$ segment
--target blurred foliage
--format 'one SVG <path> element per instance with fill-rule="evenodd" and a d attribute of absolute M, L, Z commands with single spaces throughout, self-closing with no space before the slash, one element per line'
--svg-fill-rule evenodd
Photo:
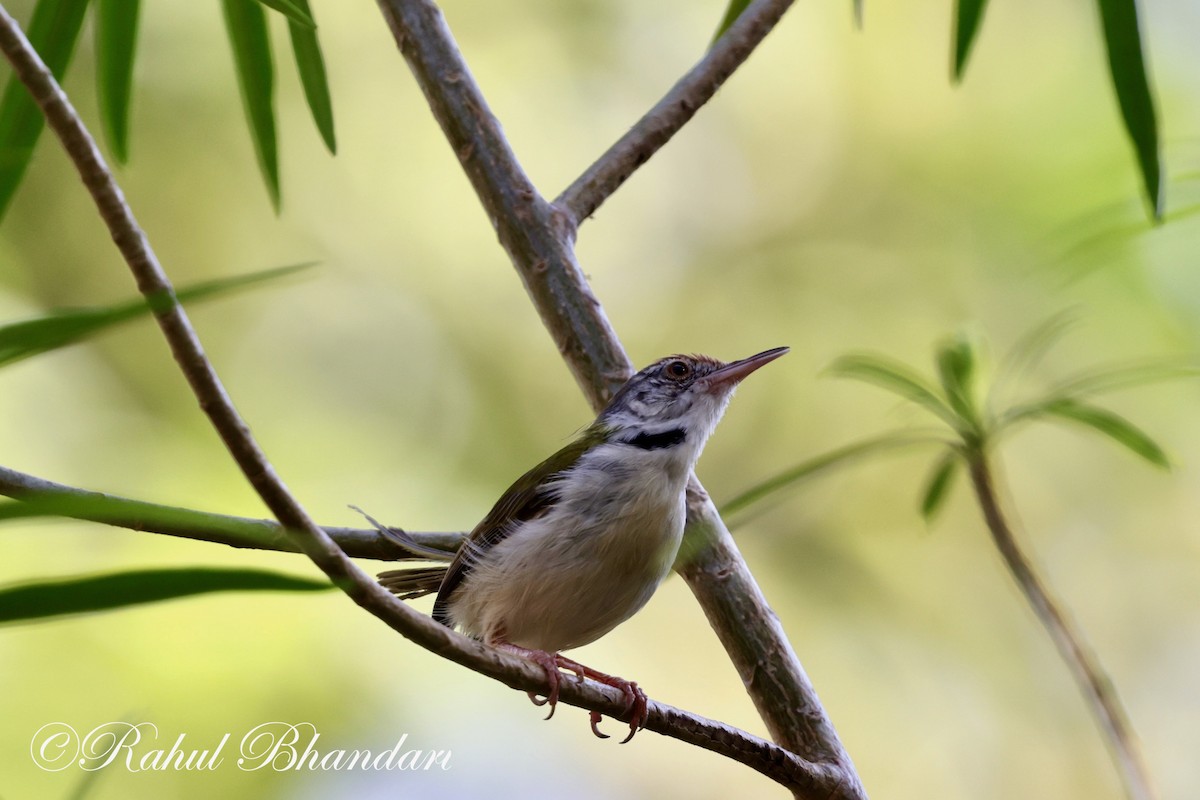
<path fill-rule="evenodd" d="M 910 406 L 815 375 L 841 352 L 883 351 L 912 364 L 939 333 L 973 320 L 993 341 L 1010 341 L 1061 306 L 1080 308 L 1077 334 L 1046 352 L 1043 375 L 1076 375 L 1081 364 L 1126 362 L 1140 353 L 1194 353 L 1200 328 L 1200 276 L 1193 267 L 1198 216 L 1147 229 L 1113 115 L 1111 90 L 1095 77 L 1106 56 L 1090 6 L 991 3 L 969 82 L 947 86 L 945 4 L 873 4 L 869 26 L 856 33 L 843 4 L 798 5 L 709 108 L 580 230 L 579 259 L 636 363 L 681 350 L 730 357 L 789 343 L 789 366 L 742 389 L 701 461 L 700 474 L 718 502 L 813 455 L 861 439 L 883 413 L 908 423 Z M 318 137 L 283 137 L 280 170 L 288 201 L 278 219 L 262 200 L 217 10 L 207 4 L 142 5 L 134 70 L 134 156 L 119 179 L 169 273 L 184 284 L 258 266 L 321 259 L 321 275 L 286 291 L 196 307 L 190 314 L 228 388 L 287 483 L 323 523 L 356 524 L 349 502 L 408 529 L 469 529 L 513 478 L 565 442 L 591 416 L 508 264 L 374 6 L 330 3 L 315 9 L 338 120 L 338 160 Z M 327 747 L 388 747 L 405 732 L 412 747 L 454 748 L 452 770 L 436 774 L 242 773 L 231 762 L 210 774 L 106 772 L 91 797 L 498 796 L 777 797 L 777 788 L 734 764 L 652 736 L 613 755 L 570 713 L 543 724 L 524 699 L 419 651 L 335 595 L 260 592 L 5 629 L 0 680 L 13 687 L 0 737 L 6 796 L 66 797 L 80 774 L 42 772 L 27 760 L 32 733 L 55 719 L 86 729 L 130 712 L 202 748 L 268 720 L 312 721 Z M 897 446 L 891 458 L 752 505 L 738 539 L 875 797 L 1116 797 L 1105 755 L 1052 651 L 1013 602 L 1008 578 L 972 536 L 927 536 L 918 517 L 897 512 L 928 484 L 928 451 Z M 1193 386 L 1175 383 L 1105 399 L 1112 413 L 1145 424 L 1171 455 L 1172 473 L 1152 474 L 1052 425 L 1005 442 L 1005 471 L 1045 561 L 1120 682 L 1165 797 L 1195 794 L 1197 632 L 1195 503 L 1200 447 Z M 531 176 L 552 196 L 666 90 L 703 52 L 720 8 L 687 3 L 523 0 L 507 5 L 442 3 L 460 45 Z M 68 483 L 198 509 L 257 515 L 264 513 L 201 416 L 153 326 L 129 324 L 84 345 L 16 364 L 0 373 L 0 445 L 7 465 Z M 108 305 L 130 296 L 129 278 L 70 167 L 47 136 L 0 232 L 0 319 L 38 317 L 51 307 Z M 654 698 L 763 733 L 753 708 L 682 581 L 669 581 L 645 610 L 578 658 L 638 679 Z M 6 522 L 1 581 L 198 564 L 294 572 L 297 555 L 252 553 L 84 523 Z M 1188 3 L 1146 6 L 1173 210 L 1200 203 L 1197 62 Z M 313 114 L 297 75 L 280 69 L 274 96 L 281 130 L 307 126 Z M 87 35 L 65 84 L 86 119 L 99 119 Z M 975 511 L 948 490 L 939 523 L 946 529 L 977 524 Z"/>
<path fill-rule="evenodd" d="M 0 623 L 24 622 L 121 608 L 215 592 L 236 591 L 322 591 L 334 588 L 328 581 L 315 581 L 262 570 L 237 569 L 178 568 L 157 570 L 138 570 L 113 574 L 54 579 L 0 587 Z"/>
<path fill-rule="evenodd" d="M 179 288 L 172 293 L 161 292 L 131 300 L 99 307 L 62 310 L 38 318 L 0 325 L 0 367 L 36 355 L 83 341 L 121 323 L 140 317 L 163 312 L 175 306 L 203 299 L 210 299 L 230 291 L 248 288 L 262 282 L 284 277 L 312 265 L 301 264 L 221 279 L 217 279 Z"/>
<path fill-rule="evenodd" d="M 1157 119 L 1143 49 L 1141 32 L 1144 27 L 1140 19 L 1137 0 L 1097 0 L 1109 65 L 1110 78 L 1116 93 L 1126 131 L 1133 144 L 1153 218 L 1161 220 L 1166 211 L 1160 163 L 1160 144 Z M 954 10 L 952 61 L 952 77 L 955 82 L 963 80 L 967 62 L 984 16 L 988 0 L 956 0 Z M 750 4 L 749 0 L 730 0 L 713 39 L 715 43 Z M 861 28 L 863 23 L 862 0 L 855 0 L 853 8 L 857 25 Z"/>
<path fill-rule="evenodd" d="M 278 210 L 281 201 L 273 95 L 274 73 L 264 7 L 273 9 L 287 18 L 294 56 L 314 122 L 331 153 L 337 152 L 332 107 L 315 21 L 306 0 L 223 0 L 225 19 L 247 120 L 258 161 L 273 206 Z M 134 74 L 140 0 L 96 0 L 95 26 L 96 94 L 103 131 L 116 162 L 123 164 L 128 160 L 132 81 Z M 11 75 L 0 103 L 0 220 L 22 180 L 43 127 L 42 114 L 19 80 Z M 78 40 L 89 0 L 37 0 L 28 27 L 27 37 L 61 83 Z"/>
<path fill-rule="evenodd" d="M 96 0 L 95 22 L 96 84 L 96 95 L 105 137 L 116 161 L 122 165 L 128 161 L 129 135 L 129 117 L 140 0 Z"/>
<path fill-rule="evenodd" d="M 0 217 L 4 213 L 25 172 L 44 123 L 40 110 L 23 85 L 14 76 L 9 79 L 0 102 Z M 40 0 L 27 27 L 27 37 L 55 77 L 61 80 L 74 52 L 83 21 L 88 0 Z"/>
<path fill-rule="evenodd" d="M 1119 443 L 1157 467 L 1170 467 L 1164 448 L 1132 422 L 1089 401 L 1096 394 L 1172 379 L 1200 376 L 1200 367 L 1170 359 L 1149 360 L 1137 364 L 1094 368 L 1058 381 L 1049 392 L 1000 410 L 993 386 L 982 403 L 977 400 L 982 345 L 967 334 L 950 337 L 935 351 L 938 386 L 907 366 L 882 355 L 856 354 L 841 356 L 828 369 L 833 375 L 869 382 L 920 406 L 950 428 L 949 432 L 925 429 L 896 430 L 844 446 L 812 458 L 766 479 L 721 506 L 725 514 L 737 514 L 778 492 L 831 469 L 893 448 L 938 443 L 944 445 L 921 493 L 920 511 L 928 521 L 940 510 L 958 469 L 973 460 L 984 458 L 1000 435 L 1018 424 L 1034 420 L 1065 420 L 1083 425 Z M 1023 335 L 1005 360 L 1000 377 L 1011 377 L 1004 371 L 1019 374 L 1034 368 L 1064 331 L 1071 317 L 1058 313 Z M 1008 388 L 998 380 L 996 386 Z"/>
<path fill-rule="evenodd" d="M 1125 388 L 1168 378 L 1200 375 L 1200 368 L 1163 361 L 1140 366 L 1135 373 L 1124 367 L 1101 367 L 1059 382 L 1055 390 L 1007 409 L 997 410 L 990 391 L 985 404 L 975 400 L 980 352 L 969 336 L 960 335 L 947 339 L 937 350 L 935 359 L 940 387 L 936 387 L 906 367 L 875 355 L 842 356 L 831 367 L 833 374 L 873 383 L 919 405 L 949 425 L 957 438 L 936 462 L 922 494 L 920 509 L 928 520 L 939 510 L 958 466 L 988 457 L 988 451 L 1003 432 L 1019 423 L 1039 419 L 1059 419 L 1078 423 L 1110 438 L 1156 466 L 1169 467 L 1165 452 L 1151 437 L 1125 418 L 1084 399 L 1108 389 Z M 1059 314 L 1032 330 L 1008 358 L 1009 363 L 1034 364 L 1044 356 L 1043 349 L 1061 329 Z M 903 430 L 889 435 L 902 436 Z"/>

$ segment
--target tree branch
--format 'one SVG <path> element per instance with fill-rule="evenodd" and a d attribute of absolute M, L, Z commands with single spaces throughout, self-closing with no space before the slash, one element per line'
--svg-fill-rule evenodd
<path fill-rule="evenodd" d="M 438 7 L 429 0 L 377 0 L 398 44 L 542 319 L 593 408 L 599 409 L 632 372 L 631 363 L 580 269 L 573 250 L 574 224 L 567 212 L 544 201 L 522 169 L 460 53 Z M 693 477 L 689 492 L 688 555 L 677 566 L 705 611 L 774 738 L 780 744 L 812 761 L 828 765 L 839 778 L 829 797 L 860 798 L 866 797 L 850 758 L 842 746 L 792 648 L 705 491 Z M 755 16 L 740 20 L 713 50 L 735 46 L 762 22 Z M 605 179 L 582 195 L 603 199 L 621 180 Z M 775 3 L 759 0 L 750 7 L 759 15 Z"/>
<path fill-rule="evenodd" d="M 0 466 L 0 495 L 16 499 L 52 499 L 66 501 L 55 510 L 56 515 L 130 529 L 244 548 L 300 553 L 299 548 L 277 521 L 232 516 L 146 502 L 67 486 Z M 348 556 L 389 561 L 420 560 L 372 528 L 366 529 L 330 526 L 320 526 Z M 457 551 L 466 534 L 460 532 L 406 532 L 420 544 L 451 552 Z"/>
<path fill-rule="evenodd" d="M 546 691 L 545 675 L 538 665 L 462 636 L 404 605 L 356 566 L 316 524 L 290 494 L 254 440 L 210 364 L 183 309 L 178 304 L 155 312 L 161 330 L 200 404 L 248 480 L 298 546 L 344 593 L 406 638 L 436 654 L 523 691 Z M 59 86 L 6 9 L 0 6 L 0 47 L 31 94 L 79 172 L 142 292 L 173 297 L 173 288 L 131 212 L 93 140 Z M 646 728 L 708 749 L 743 763 L 805 797 L 828 798 L 842 776 L 826 765 L 814 764 L 767 741 L 731 727 L 651 701 Z M 590 682 L 568 680 L 562 684 L 561 701 L 627 721 L 626 700 L 617 689 Z"/>
<path fill-rule="evenodd" d="M 569 244 L 574 232 L 568 218 L 541 196 L 523 170 L 462 57 L 438 7 L 428 0 L 380 0 L 379 4 L 398 45 L 498 235 L 499 241 L 515 265 L 542 319 L 584 393 L 594 405 L 600 405 L 634 373 L 600 304 L 592 293 Z"/>
<path fill-rule="evenodd" d="M 782 18 L 794 0 L 757 0 L 748 6 L 701 60 L 649 111 L 556 199 L 555 205 L 564 211 L 576 227 L 592 215 L 628 178 L 674 136 L 718 90 Z"/>
<path fill-rule="evenodd" d="M 1155 794 L 1137 745 L 1137 740 L 1111 680 L 1079 631 L 1075 629 L 1066 612 L 1036 572 L 1031 561 L 1022 551 L 1000 507 L 989 466 L 983 453 L 969 458 L 969 469 L 975 493 L 996 546 L 1015 581 L 1067 665 L 1099 723 L 1114 757 L 1130 800 L 1153 800 Z"/>

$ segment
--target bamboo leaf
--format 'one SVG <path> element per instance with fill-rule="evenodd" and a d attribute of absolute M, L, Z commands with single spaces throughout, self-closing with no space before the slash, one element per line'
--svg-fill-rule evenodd
<path fill-rule="evenodd" d="M 2 218 L 30 162 L 34 148 L 44 125 L 42 113 L 19 79 L 11 74 L 0 103 L 0 218 Z M 77 43 L 88 0 L 39 0 L 34 9 L 27 31 L 29 41 L 55 77 L 61 79 L 67 68 Z"/>
<path fill-rule="evenodd" d="M 308 29 L 315 29 L 316 25 L 308 6 L 306 0 L 258 0 L 261 4 L 282 14 L 292 23 Z"/>
<path fill-rule="evenodd" d="M 943 506 L 961 464 L 961 457 L 955 448 L 950 448 L 937 463 L 928 478 L 922 495 L 921 512 L 926 522 L 931 522 Z"/>
<path fill-rule="evenodd" d="M 840 357 L 830 366 L 829 371 L 836 375 L 868 382 L 915 402 L 957 428 L 960 421 L 959 417 L 924 379 L 904 365 L 882 357 L 865 354 L 858 354 Z"/>
<path fill-rule="evenodd" d="M 957 82 L 962 80 L 970 53 L 977 36 L 988 0 L 957 0 L 955 6 L 954 54 L 952 78 Z"/>
<path fill-rule="evenodd" d="M 730 0 L 729 4 L 726 9 L 725 13 L 714 34 L 710 46 L 720 39 L 723 34 L 733 25 L 741 14 L 750 5 L 750 0 Z"/>
<path fill-rule="evenodd" d="M 289 32 L 294 55 L 306 100 L 315 123 L 330 153 L 336 154 L 336 140 L 331 99 L 323 56 L 314 26 L 306 26 L 289 19 Z M 306 14 L 311 14 L 306 0 L 294 0 Z"/>
<path fill-rule="evenodd" d="M 208 593 L 228 591 L 324 591 L 335 587 L 327 581 L 318 581 L 255 569 L 201 568 L 139 570 L 103 575 L 62 578 L 0 588 L 0 623 L 27 621 L 121 608 Z"/>
<path fill-rule="evenodd" d="M 209 298 L 291 274 L 310 265 L 301 264 L 194 284 L 177 290 L 174 297 L 159 295 L 149 299 L 141 298 L 105 306 L 60 311 L 38 318 L 0 326 L 0 367 L 34 355 L 73 344 L 120 323 L 169 308 L 177 302 L 186 303 Z"/>
<path fill-rule="evenodd" d="M 95 44 L 97 64 L 97 91 L 99 112 L 107 141 L 116 161 L 122 164 L 127 163 L 131 88 L 140 0 L 97 0 L 95 24 Z"/>
<path fill-rule="evenodd" d="M 775 493 L 805 479 L 863 457 L 892 448 L 944 441 L 935 435 L 913 431 L 895 431 L 844 446 L 807 460 L 776 475 L 764 480 L 721 505 L 720 512 L 724 515 L 731 515 L 741 511 Z"/>
<path fill-rule="evenodd" d="M 1136 0 L 1097 0 L 1103 29 L 1111 77 L 1127 133 L 1133 144 L 1142 176 L 1145 191 L 1154 218 L 1161 221 L 1164 211 L 1164 197 L 1160 161 L 1160 147 L 1156 113 L 1141 42 L 1141 22 Z"/>
<path fill-rule="evenodd" d="M 253 0 L 223 0 L 227 32 L 231 42 L 242 100 L 260 168 L 273 205 L 278 213 L 280 206 L 280 188 L 273 95 L 274 73 L 265 11 Z"/>
<path fill-rule="evenodd" d="M 1072 399 L 1057 399 L 1044 404 L 1041 410 L 1044 415 L 1051 415 L 1079 423 L 1107 436 L 1158 467 L 1170 468 L 1169 460 L 1163 450 L 1150 436 L 1122 417 L 1110 411 Z"/>

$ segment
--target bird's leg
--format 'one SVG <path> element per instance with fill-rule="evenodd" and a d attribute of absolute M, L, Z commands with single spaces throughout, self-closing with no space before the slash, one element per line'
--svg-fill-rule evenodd
<path fill-rule="evenodd" d="M 499 641 L 492 644 L 497 647 L 526 658 L 542 667 L 546 675 L 549 689 L 544 699 L 539 699 L 535 692 L 526 692 L 531 701 L 537 706 L 550 705 L 550 712 L 545 719 L 549 720 L 554 714 L 559 693 L 562 677 L 559 666 L 563 661 L 568 661 L 557 654 L 545 651 L 526 648 L 503 641 Z M 582 679 L 583 673 L 564 663 L 564 668 L 572 670 Z"/>
<path fill-rule="evenodd" d="M 558 668 L 567 669 L 579 675 L 621 690 L 625 696 L 627 703 L 626 710 L 630 715 L 630 732 L 621 743 L 629 742 L 640 728 L 644 728 L 648 719 L 648 697 L 637 683 L 601 672 L 556 654 L 555 661 Z M 600 712 L 592 711 L 590 717 L 592 731 L 598 738 L 610 738 L 598 730 L 597 725 L 602 719 Z"/>
<path fill-rule="evenodd" d="M 626 711 L 630 716 L 630 732 L 621 743 L 627 743 L 648 721 L 648 697 L 637 683 L 604 673 L 558 654 L 523 647 L 501 640 L 492 642 L 493 646 L 526 658 L 541 667 L 546 674 L 549 690 L 544 699 L 539 699 L 535 692 L 526 692 L 531 701 L 537 706 L 550 705 L 550 711 L 545 719 L 549 720 L 554 714 L 561 684 L 563 669 L 574 672 L 579 679 L 587 678 L 621 690 L 627 701 Z M 602 719 L 600 712 L 590 711 L 591 730 L 598 738 L 610 738 L 607 734 L 601 733 L 597 726 Z"/>

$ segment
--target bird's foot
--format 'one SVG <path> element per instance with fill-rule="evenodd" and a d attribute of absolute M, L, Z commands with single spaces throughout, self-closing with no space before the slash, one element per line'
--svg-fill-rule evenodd
<path fill-rule="evenodd" d="M 545 651 L 526 648 L 508 643 L 496 643 L 497 647 L 527 658 L 542 668 L 545 673 L 549 688 L 544 697 L 539 697 L 536 692 L 526 692 L 532 702 L 538 706 L 549 705 L 550 710 L 545 720 L 553 717 L 558 699 L 562 678 L 562 674 L 559 669 L 560 663 L 568 661 L 557 654 Z M 583 678 L 583 673 L 576 671 L 577 676 Z M 561 664 L 568 669 L 572 669 L 568 664 Z"/>
<path fill-rule="evenodd" d="M 644 728 L 648 720 L 648 696 L 635 682 L 607 674 L 558 655 L 556 659 L 558 666 L 572 671 L 579 675 L 621 690 L 627 700 L 626 711 L 629 716 L 630 732 L 620 744 L 628 743 L 640 729 Z M 611 738 L 606 734 L 600 732 L 597 726 L 602 719 L 602 713 L 592 710 L 590 717 L 592 731 L 598 738 Z"/>
<path fill-rule="evenodd" d="M 549 705 L 550 711 L 545 719 L 549 720 L 554 714 L 563 676 L 562 670 L 573 672 L 580 680 L 587 678 L 621 690 L 627 702 L 625 711 L 629 716 L 630 732 L 621 743 L 629 742 L 638 731 L 644 728 L 648 720 L 648 697 L 637 683 L 601 672 L 556 653 L 526 648 L 506 642 L 497 642 L 495 646 L 526 658 L 543 668 L 547 678 L 548 690 L 542 698 L 535 692 L 526 692 L 531 701 L 538 706 Z M 598 738 L 611 738 L 600 731 L 597 726 L 603 717 L 600 712 L 592 711 L 590 715 L 591 730 Z"/>

